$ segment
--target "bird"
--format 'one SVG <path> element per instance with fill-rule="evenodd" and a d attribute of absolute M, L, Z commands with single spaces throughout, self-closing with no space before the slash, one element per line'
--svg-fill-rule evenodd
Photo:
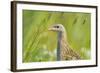
<path fill-rule="evenodd" d="M 80 60 L 81 58 L 79 54 L 69 45 L 67 35 L 66 30 L 62 24 L 54 24 L 50 26 L 48 30 L 50 31 L 57 32 L 57 59 L 58 61 L 63 60 Z"/>

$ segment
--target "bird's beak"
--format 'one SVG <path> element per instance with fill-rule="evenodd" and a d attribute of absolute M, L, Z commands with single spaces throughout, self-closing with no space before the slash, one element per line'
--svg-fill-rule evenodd
<path fill-rule="evenodd" d="M 56 30 L 53 25 L 49 27 L 48 30 L 51 31 L 56 31 Z"/>
<path fill-rule="evenodd" d="M 54 31 L 56 29 L 52 27 L 49 27 L 48 30 L 50 31 Z"/>
<path fill-rule="evenodd" d="M 48 29 L 50 31 L 53 29 L 51 25 Z"/>

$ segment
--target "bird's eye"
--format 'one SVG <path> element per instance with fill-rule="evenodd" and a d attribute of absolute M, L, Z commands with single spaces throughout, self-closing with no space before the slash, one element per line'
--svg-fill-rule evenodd
<path fill-rule="evenodd" d="M 59 28 L 59 26 L 55 26 L 55 28 Z"/>
<path fill-rule="evenodd" d="M 59 26 L 56 26 L 56 28 L 59 28 Z"/>

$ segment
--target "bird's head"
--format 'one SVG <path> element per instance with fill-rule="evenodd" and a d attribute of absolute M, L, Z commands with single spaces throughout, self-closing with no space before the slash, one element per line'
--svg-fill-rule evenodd
<path fill-rule="evenodd" d="M 61 24 L 54 24 L 56 25 L 52 25 L 49 29 L 50 31 L 63 32 L 65 31 L 65 29 L 63 25 Z"/>

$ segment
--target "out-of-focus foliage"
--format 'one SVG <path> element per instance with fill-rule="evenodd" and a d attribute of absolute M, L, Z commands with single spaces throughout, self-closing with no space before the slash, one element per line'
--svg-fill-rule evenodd
<path fill-rule="evenodd" d="M 27 10 L 23 10 L 23 62 L 33 62 L 50 61 L 56 61 L 56 57 L 57 43 L 57 33 L 55 32 L 48 31 L 48 28 L 53 24 L 59 24 L 57 23 L 63 24 L 67 32 L 66 34 L 67 34 L 68 41 L 71 47 L 73 47 L 74 50 L 78 52 L 83 59 L 90 59 L 91 43 L 91 22 L 91 14 L 87 13 L 83 13 L 67 12 L 60 12 L 44 11 Z"/>

